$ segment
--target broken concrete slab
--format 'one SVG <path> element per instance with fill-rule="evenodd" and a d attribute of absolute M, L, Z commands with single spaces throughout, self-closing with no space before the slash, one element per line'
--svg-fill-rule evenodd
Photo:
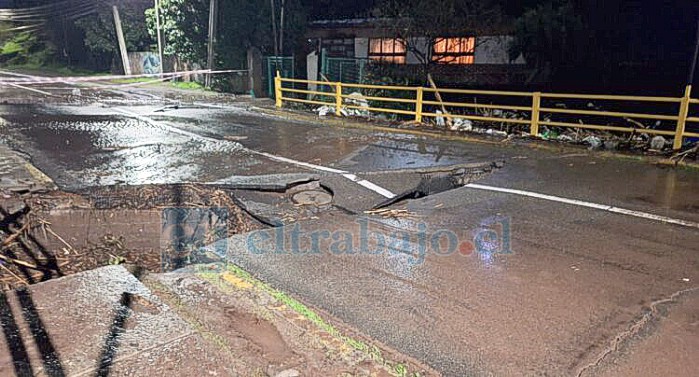
<path fill-rule="evenodd" d="M 127 364 L 134 359 L 159 349 L 165 351 L 194 336 L 193 330 L 133 275 L 122 266 L 109 266 L 42 283 L 2 295 L 4 337 L 0 338 L 0 375 L 10 375 L 14 372 L 21 376 L 20 371 L 33 371 L 42 375 L 92 375 L 98 372 L 108 372 L 118 364 Z"/>
<path fill-rule="evenodd" d="M 51 179 L 36 168 L 25 158 L 18 153 L 9 148 L 7 145 L 0 143 L 0 191 L 3 190 L 20 194 L 47 191 L 57 188 Z"/>
<path fill-rule="evenodd" d="M 231 189 L 252 190 L 265 190 L 270 191 L 285 190 L 295 185 L 317 180 L 321 177 L 317 174 L 294 173 L 288 174 L 259 175 L 249 176 L 244 176 L 236 175 L 210 183 L 211 185 L 224 186 Z"/>
<path fill-rule="evenodd" d="M 100 268 L 41 283 L 14 291 L 0 293 L 0 324 L 4 336 L 0 337 L 0 375 L 75 376 L 142 376 L 269 376 L 284 375 L 296 371 L 306 375 L 342 375 L 347 372 L 357 376 L 388 376 L 394 366 L 417 372 L 424 376 L 437 375 L 434 371 L 411 359 L 389 350 L 372 348 L 361 338 L 350 338 L 298 302 L 279 292 L 274 293 L 230 271 L 215 271 L 205 265 L 166 274 L 131 274 L 122 264 Z"/>

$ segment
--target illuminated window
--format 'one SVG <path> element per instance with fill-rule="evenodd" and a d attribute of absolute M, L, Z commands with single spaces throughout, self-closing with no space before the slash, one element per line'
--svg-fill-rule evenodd
<path fill-rule="evenodd" d="M 376 39 L 370 39 L 369 59 L 376 60 L 398 64 L 405 64 L 406 52 L 405 45 L 400 40 L 391 38 L 380 38 Z"/>
<path fill-rule="evenodd" d="M 474 64 L 475 41 L 475 37 L 460 37 L 456 38 L 440 38 L 436 40 L 434 44 L 432 60 L 437 63 L 450 64 Z"/>

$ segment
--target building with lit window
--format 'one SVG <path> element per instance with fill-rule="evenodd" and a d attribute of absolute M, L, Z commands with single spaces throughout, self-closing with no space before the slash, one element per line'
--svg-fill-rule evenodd
<path fill-rule="evenodd" d="M 386 20 L 372 19 L 349 19 L 345 20 L 327 20 L 313 21 L 310 25 L 308 33 L 309 42 L 324 55 L 325 62 L 342 59 L 346 67 L 351 60 L 386 63 L 393 65 L 394 72 L 409 75 L 427 61 L 438 66 L 434 68 L 442 79 L 446 78 L 455 83 L 484 85 L 482 84 L 505 85 L 519 83 L 526 81 L 528 69 L 522 56 L 512 59 L 508 51 L 512 36 L 508 35 L 509 30 L 495 30 L 487 35 L 470 35 L 466 32 L 461 35 L 448 35 L 430 40 L 421 36 L 411 36 L 407 42 L 390 36 L 392 32 L 385 28 Z"/>

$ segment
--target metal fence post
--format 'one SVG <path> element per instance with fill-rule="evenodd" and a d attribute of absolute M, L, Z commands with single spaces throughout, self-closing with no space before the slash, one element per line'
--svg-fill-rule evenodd
<path fill-rule="evenodd" d="M 534 92 L 532 99 L 532 114 L 530 130 L 530 134 L 536 137 L 539 133 L 540 110 L 541 102 L 541 92 Z"/>
<path fill-rule="evenodd" d="M 342 86 L 341 82 L 337 82 L 336 85 L 336 89 L 335 87 L 336 93 L 335 97 L 336 101 L 336 115 L 338 116 L 342 116 L 342 111 L 341 113 L 342 107 Z"/>
<path fill-rule="evenodd" d="M 692 86 L 687 84 L 685 91 L 685 93 L 680 103 L 680 107 L 679 116 L 675 133 L 673 148 L 675 150 L 681 149 L 683 143 L 683 139 L 685 130 L 686 122 L 689 112 L 690 99 Z"/>
<path fill-rule="evenodd" d="M 275 82 L 275 103 L 277 108 L 281 108 L 283 106 L 282 99 L 282 81 L 281 76 L 279 71 L 277 71 L 276 74 L 274 82 Z"/>
<path fill-rule="evenodd" d="M 415 121 L 419 123 L 423 122 L 422 121 L 423 101 L 424 88 L 422 86 L 417 88 L 416 100 Z"/>

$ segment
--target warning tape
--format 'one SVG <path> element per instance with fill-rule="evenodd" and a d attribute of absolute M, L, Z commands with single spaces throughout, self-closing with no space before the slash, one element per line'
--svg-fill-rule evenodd
<path fill-rule="evenodd" d="M 37 76 L 25 75 L 21 78 L 0 78 L 0 85 L 6 85 L 19 84 L 24 85 L 45 84 L 69 83 L 103 81 L 145 78 L 152 78 L 156 79 L 167 78 L 174 78 L 188 75 L 205 74 L 245 73 L 249 70 L 210 70 L 196 70 L 175 72 L 171 72 L 160 74 L 119 75 L 89 76 L 74 77 L 76 76 L 58 77 Z"/>

